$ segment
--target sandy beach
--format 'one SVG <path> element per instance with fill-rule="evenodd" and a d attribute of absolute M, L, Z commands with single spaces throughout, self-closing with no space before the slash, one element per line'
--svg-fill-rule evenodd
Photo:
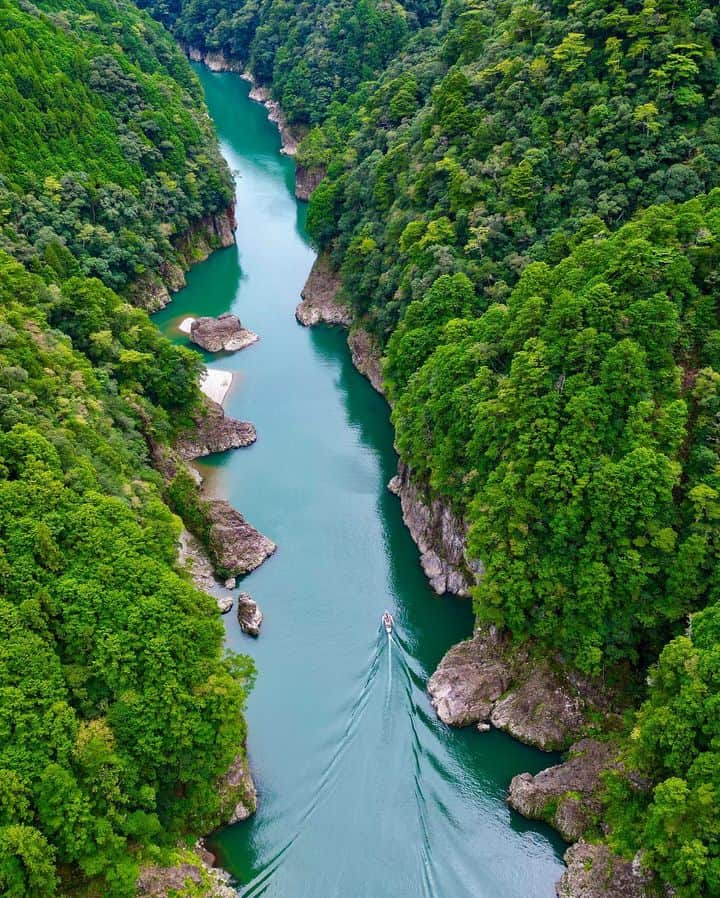
<path fill-rule="evenodd" d="M 207 397 L 220 404 L 222 404 L 232 384 L 233 377 L 233 373 L 228 371 L 216 369 L 207 369 L 201 376 L 199 382 L 200 389 Z"/>

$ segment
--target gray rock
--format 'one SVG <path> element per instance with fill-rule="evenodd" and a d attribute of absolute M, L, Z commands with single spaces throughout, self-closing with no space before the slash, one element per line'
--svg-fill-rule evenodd
<path fill-rule="evenodd" d="M 460 643 L 450 649 L 429 681 L 428 690 L 432 704 L 441 720 L 451 726 L 462 727 L 487 720 L 497 699 L 505 692 L 510 682 L 510 671 L 486 634 L 478 633 L 473 639 Z"/>
<path fill-rule="evenodd" d="M 447 592 L 468 597 L 470 588 L 477 582 L 482 573 L 482 565 L 477 562 L 469 562 L 465 555 L 467 527 L 464 521 L 452 511 L 446 499 L 431 496 L 429 489 L 425 488 L 416 481 L 410 468 L 400 461 L 397 474 L 388 485 L 391 491 L 400 496 L 404 521 L 421 553 L 420 562 L 433 590 L 439 594 Z"/>
<path fill-rule="evenodd" d="M 481 733 L 489 732 L 491 729 L 491 725 L 484 721 L 482 721 L 477 724 L 476 729 Z"/>
<path fill-rule="evenodd" d="M 385 395 L 382 376 L 381 353 L 373 338 L 365 329 L 358 327 L 352 330 L 348 336 L 348 345 L 350 349 L 353 364 L 360 373 L 367 377 L 374 389 L 382 395 Z"/>
<path fill-rule="evenodd" d="M 590 843 L 579 841 L 568 849 L 565 855 L 566 871 L 555 887 L 558 898 L 648 898 L 649 894 L 647 880 L 640 869 L 640 865 L 616 855 L 607 845 Z"/>
<path fill-rule="evenodd" d="M 233 605 L 233 601 L 232 596 L 222 596 L 217 598 L 217 602 L 219 610 L 223 614 L 229 613 L 232 609 Z"/>
<path fill-rule="evenodd" d="M 219 789 L 224 821 L 229 825 L 248 819 L 257 809 L 257 791 L 249 767 L 247 756 L 243 753 L 237 756 L 228 771 L 219 783 Z"/>
<path fill-rule="evenodd" d="M 224 583 L 224 587 L 231 590 L 236 587 L 236 578 L 232 577 L 226 579 Z"/>
<path fill-rule="evenodd" d="M 242 326 L 240 319 L 230 313 L 226 313 L 216 318 L 208 317 L 202 317 L 194 320 L 190 327 L 190 340 L 207 351 L 212 352 L 241 350 L 258 341 L 258 335 Z"/>
<path fill-rule="evenodd" d="M 352 310 L 347 306 L 337 301 L 337 294 L 340 288 L 340 278 L 338 273 L 332 270 L 327 256 L 321 254 L 316 259 L 301 293 L 302 299 L 295 311 L 297 321 L 305 326 L 313 326 L 319 323 L 349 327 L 352 322 Z"/>
<path fill-rule="evenodd" d="M 568 681 L 544 667 L 535 666 L 524 672 L 521 684 L 496 704 L 489 719 L 493 725 L 525 743 L 547 751 L 564 749 L 581 734 L 585 724 L 584 703 L 581 697 Z"/>
<path fill-rule="evenodd" d="M 237 898 L 237 892 L 229 884 L 229 875 L 223 871 L 213 867 L 198 850 L 198 860 L 192 863 L 184 862 L 167 867 L 149 865 L 142 868 L 136 882 L 136 894 L 148 898 L 169 898 L 176 895 L 187 894 L 190 889 L 199 898 Z"/>
<path fill-rule="evenodd" d="M 238 619 L 241 629 L 246 633 L 254 637 L 258 637 L 263 620 L 263 614 L 256 602 L 251 597 L 248 593 L 239 593 L 238 600 Z"/>
<path fill-rule="evenodd" d="M 203 502 L 209 526 L 208 544 L 215 569 L 221 576 L 228 577 L 242 575 L 254 570 L 276 551 L 276 544 L 260 533 L 246 521 L 244 517 L 225 500 L 217 499 L 207 499 Z"/>
<path fill-rule="evenodd" d="M 295 194 L 298 199 L 305 201 L 309 200 L 312 194 L 324 177 L 326 172 L 324 167 L 307 167 L 297 163 L 296 168 Z"/>
<path fill-rule="evenodd" d="M 616 763 L 618 748 L 614 742 L 603 742 L 586 737 L 570 747 L 567 761 L 544 770 L 534 776 L 529 773 L 523 773 L 514 777 L 510 784 L 508 804 L 528 819 L 543 820 L 556 828 L 566 841 L 575 841 L 580 838 L 591 822 L 593 815 L 601 811 L 600 793 L 602 788 L 601 774 Z"/>
<path fill-rule="evenodd" d="M 195 427 L 182 434 L 176 442 L 175 448 L 179 456 L 186 461 L 235 448 L 241 448 L 254 443 L 257 437 L 255 428 L 251 423 L 240 421 L 226 416 L 221 406 L 212 400 L 205 398 L 201 407 L 195 416 Z"/>

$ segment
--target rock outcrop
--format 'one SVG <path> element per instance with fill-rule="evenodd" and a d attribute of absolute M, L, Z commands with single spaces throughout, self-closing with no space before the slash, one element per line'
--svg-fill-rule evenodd
<path fill-rule="evenodd" d="M 557 898 L 649 898 L 648 882 L 641 869 L 637 858 L 631 861 L 624 859 L 617 855 L 606 845 L 579 841 L 568 849 L 565 855 L 566 870 L 556 887 Z"/>
<path fill-rule="evenodd" d="M 385 395 L 382 376 L 381 353 L 372 336 L 363 327 L 354 327 L 348 336 L 348 345 L 350 349 L 353 364 L 360 373 L 367 377 L 374 389 L 382 395 Z"/>
<path fill-rule="evenodd" d="M 295 194 L 298 199 L 305 201 L 309 200 L 312 194 L 324 177 L 326 172 L 324 167 L 307 167 L 297 163 L 296 168 Z"/>
<path fill-rule="evenodd" d="M 281 139 L 281 153 L 288 156 L 295 156 L 301 137 L 288 123 L 279 102 L 271 98 L 270 90 L 266 87 L 257 85 L 253 76 L 250 72 L 246 71 L 241 76 L 252 85 L 248 95 L 251 100 L 263 104 L 268 111 L 268 120 L 277 125 Z"/>
<path fill-rule="evenodd" d="M 226 54 L 221 51 L 204 50 L 181 43 L 180 46 L 186 54 L 192 61 L 201 62 L 207 66 L 212 72 L 221 72 L 225 71 L 230 72 L 240 73 L 245 69 L 241 62 L 229 58 Z"/>
<path fill-rule="evenodd" d="M 428 688 L 432 703 L 440 720 L 453 727 L 463 727 L 488 720 L 494 704 L 509 689 L 511 674 L 496 641 L 486 635 L 477 634 L 473 639 L 457 644 L 450 649 L 429 681 Z"/>
<path fill-rule="evenodd" d="M 522 742 L 546 750 L 564 750 L 570 741 L 582 732 L 586 722 L 586 705 L 583 697 L 562 674 L 556 673 L 543 664 L 534 664 L 517 676 L 514 689 L 495 704 L 490 716 L 491 724 Z"/>
<path fill-rule="evenodd" d="M 421 564 L 433 590 L 439 594 L 447 592 L 468 597 L 470 587 L 475 584 L 482 574 L 482 566 L 476 562 L 469 562 L 465 555 L 467 528 L 465 522 L 452 511 L 447 500 L 429 495 L 415 479 L 410 468 L 401 462 L 398 468 L 398 475 L 391 480 L 388 486 L 391 491 L 400 497 L 404 521 L 421 553 Z"/>
<path fill-rule="evenodd" d="M 238 596 L 238 620 L 242 631 L 254 637 L 258 637 L 263 620 L 263 615 L 258 605 L 248 593 L 242 592 Z"/>
<path fill-rule="evenodd" d="M 215 576 L 213 566 L 211 561 L 201 544 L 189 531 L 183 529 L 180 536 L 178 547 L 178 562 L 179 566 L 189 571 L 195 585 L 201 590 L 213 596 L 217 601 L 218 607 L 221 613 L 228 613 L 232 608 L 234 602 L 229 590 L 233 587 L 222 586 Z"/>
<path fill-rule="evenodd" d="M 229 885 L 230 877 L 226 872 L 211 867 L 199 858 L 193 858 L 192 862 L 185 860 L 171 866 L 163 867 L 153 865 L 142 868 L 138 877 L 136 885 L 137 895 L 146 898 L 174 898 L 178 896 L 191 894 L 197 898 L 237 898 L 237 891 Z"/>
<path fill-rule="evenodd" d="M 565 762 L 543 770 L 534 776 L 529 773 L 522 773 L 514 777 L 510 784 L 508 804 L 526 818 L 545 821 L 558 830 L 565 840 L 571 842 L 579 839 L 602 808 L 600 797 L 602 787 L 601 774 L 617 764 L 617 743 L 586 738 L 572 745 Z"/>
<path fill-rule="evenodd" d="M 340 278 L 338 273 L 332 270 L 327 256 L 321 254 L 316 259 L 301 293 L 302 300 L 298 305 L 295 312 L 297 320 L 304 326 L 311 326 L 321 323 L 349 327 L 352 322 L 352 312 L 350 308 L 338 302 L 336 298 L 340 285 Z"/>
<path fill-rule="evenodd" d="M 219 404 L 209 399 L 205 399 L 204 404 L 195 416 L 195 427 L 181 434 L 175 445 L 175 449 L 181 458 L 188 461 L 215 453 L 248 446 L 257 439 L 255 427 L 250 423 L 227 417 Z"/>
<path fill-rule="evenodd" d="M 210 317 L 202 317 L 193 320 L 190 324 L 189 336 L 192 342 L 209 352 L 232 351 L 241 350 L 258 341 L 258 335 L 242 326 L 240 319 L 232 313 L 225 313 L 216 318 Z"/>
<path fill-rule="evenodd" d="M 563 750 L 582 735 L 589 704 L 567 677 L 532 662 L 525 654 L 515 649 L 511 652 L 507 643 L 492 631 L 478 630 L 473 638 L 453 647 L 447 652 L 428 684 L 428 691 L 434 708 L 443 722 L 453 726 L 489 723 L 508 732 L 516 738 L 544 750 Z"/>
<path fill-rule="evenodd" d="M 246 521 L 244 517 L 225 500 L 212 498 L 203 500 L 208 526 L 208 548 L 217 574 L 223 577 L 244 575 L 255 569 L 276 551 L 276 544 L 262 534 Z"/>
<path fill-rule="evenodd" d="M 171 292 L 175 292 L 185 285 L 184 271 L 207 258 L 216 249 L 234 245 L 236 224 L 233 205 L 223 212 L 207 216 L 193 223 L 186 232 L 173 238 L 173 256 L 162 263 L 158 273 L 151 273 L 136 279 L 130 289 L 130 298 L 133 303 L 152 313 L 168 305 L 171 301 Z"/>
<path fill-rule="evenodd" d="M 246 754 L 242 753 L 236 757 L 232 765 L 219 784 L 222 816 L 227 826 L 248 819 L 257 809 L 257 791 L 249 767 Z"/>

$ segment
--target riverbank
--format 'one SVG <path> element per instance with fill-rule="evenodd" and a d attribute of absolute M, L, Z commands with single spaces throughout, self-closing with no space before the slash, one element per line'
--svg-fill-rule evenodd
<path fill-rule="evenodd" d="M 547 831 L 525 830 L 503 805 L 503 792 L 512 775 L 539 766 L 536 753 L 495 733 L 489 744 L 438 726 L 425 711 L 424 683 L 446 648 L 470 631 L 469 604 L 452 600 L 439 605 L 425 585 L 396 500 L 385 490 L 395 465 L 386 405 L 356 373 L 338 332 L 303 332 L 288 313 L 288 301 L 299 293 L 314 260 L 304 236 L 304 211 L 288 195 L 292 174 L 261 109 L 247 103 L 246 89 L 229 76 L 200 73 L 232 168 L 238 171 L 238 217 L 243 223 L 241 272 L 235 254 L 218 254 L 193 271 L 173 310 L 157 319 L 178 342 L 177 323 L 183 316 L 234 311 L 263 336 L 250 353 L 223 358 L 222 367 L 243 374 L 243 387 L 228 394 L 228 413 L 252 418 L 263 441 L 259 449 L 217 457 L 204 472 L 214 492 L 238 504 L 261 529 L 276 535 L 282 551 L 252 574 L 252 591 L 268 610 L 268 632 L 252 645 L 233 615 L 225 616 L 229 646 L 255 656 L 261 673 L 247 709 L 253 756 L 264 798 L 252 822 L 215 833 L 212 846 L 222 864 L 250 891 L 271 879 L 275 892 L 317 897 L 317 884 L 329 879 L 350 895 L 360 882 L 369 893 L 408 898 L 422 892 L 422 869 L 460 898 L 483 889 L 498 898 L 549 897 L 560 873 L 557 844 Z M 391 654 L 394 684 L 377 675 L 384 644 L 374 643 L 380 613 L 390 606 L 407 651 L 398 642 Z M 380 367 L 371 336 L 357 329 L 351 334 L 354 357 L 380 385 Z M 364 845 L 383 862 L 370 870 L 353 846 Z M 428 868 L 416 855 L 433 844 Z M 388 792 L 395 796 L 393 815 L 385 811 Z M 487 858 L 477 865 L 478 839 Z M 418 751 L 415 773 L 406 761 Z M 451 833 L 446 826 L 448 812 L 456 822 Z M 382 756 L 381 769 L 367 761 Z"/>

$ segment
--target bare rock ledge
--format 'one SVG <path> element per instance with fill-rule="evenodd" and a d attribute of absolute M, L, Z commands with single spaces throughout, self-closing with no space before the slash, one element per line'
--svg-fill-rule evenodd
<path fill-rule="evenodd" d="M 225 577 L 244 575 L 257 568 L 276 551 L 277 545 L 258 531 L 237 511 L 225 500 L 213 498 L 204 500 L 209 528 L 208 538 L 209 550 L 216 572 Z"/>
<path fill-rule="evenodd" d="M 254 443 L 257 437 L 255 428 L 251 423 L 240 421 L 226 416 L 221 405 L 207 398 L 195 418 L 195 427 L 180 436 L 175 445 L 176 450 L 180 457 L 187 461 L 235 448 L 241 448 Z"/>
<path fill-rule="evenodd" d="M 503 640 L 493 632 L 478 630 L 473 638 L 454 646 L 447 652 L 428 684 L 428 691 L 434 708 L 442 721 L 456 727 L 490 723 L 521 741 L 544 750 L 563 750 L 581 735 L 585 722 L 585 701 L 573 684 L 566 678 L 544 666 L 531 664 L 525 657 L 515 651 L 512 656 Z"/>
<path fill-rule="evenodd" d="M 642 872 L 637 858 L 631 861 L 619 857 L 606 845 L 579 841 L 568 849 L 564 857 L 567 869 L 556 886 L 557 898 L 648 898 L 647 881 Z"/>
<path fill-rule="evenodd" d="M 600 795 L 602 787 L 601 775 L 616 764 L 618 748 L 614 742 L 585 738 L 570 747 L 567 760 L 560 764 L 548 768 L 533 776 L 529 773 L 521 773 L 513 778 L 510 785 L 508 802 L 511 807 L 528 819 L 543 820 L 557 829 L 566 841 L 571 842 L 579 839 L 590 824 L 593 816 L 602 810 Z"/>
<path fill-rule="evenodd" d="M 216 318 L 208 317 L 202 317 L 192 320 L 189 325 L 189 332 L 190 340 L 209 352 L 216 352 L 225 351 L 229 352 L 241 350 L 251 345 L 259 340 L 258 335 L 244 327 L 238 317 L 231 313 L 225 313 Z"/>
<path fill-rule="evenodd" d="M 297 320 L 304 326 L 313 326 L 319 323 L 349 327 L 352 322 L 352 313 L 350 308 L 337 301 L 337 295 L 340 285 L 340 275 L 331 269 L 328 258 L 324 255 L 320 255 L 316 259 L 301 293 L 302 299 L 295 311 Z"/>

